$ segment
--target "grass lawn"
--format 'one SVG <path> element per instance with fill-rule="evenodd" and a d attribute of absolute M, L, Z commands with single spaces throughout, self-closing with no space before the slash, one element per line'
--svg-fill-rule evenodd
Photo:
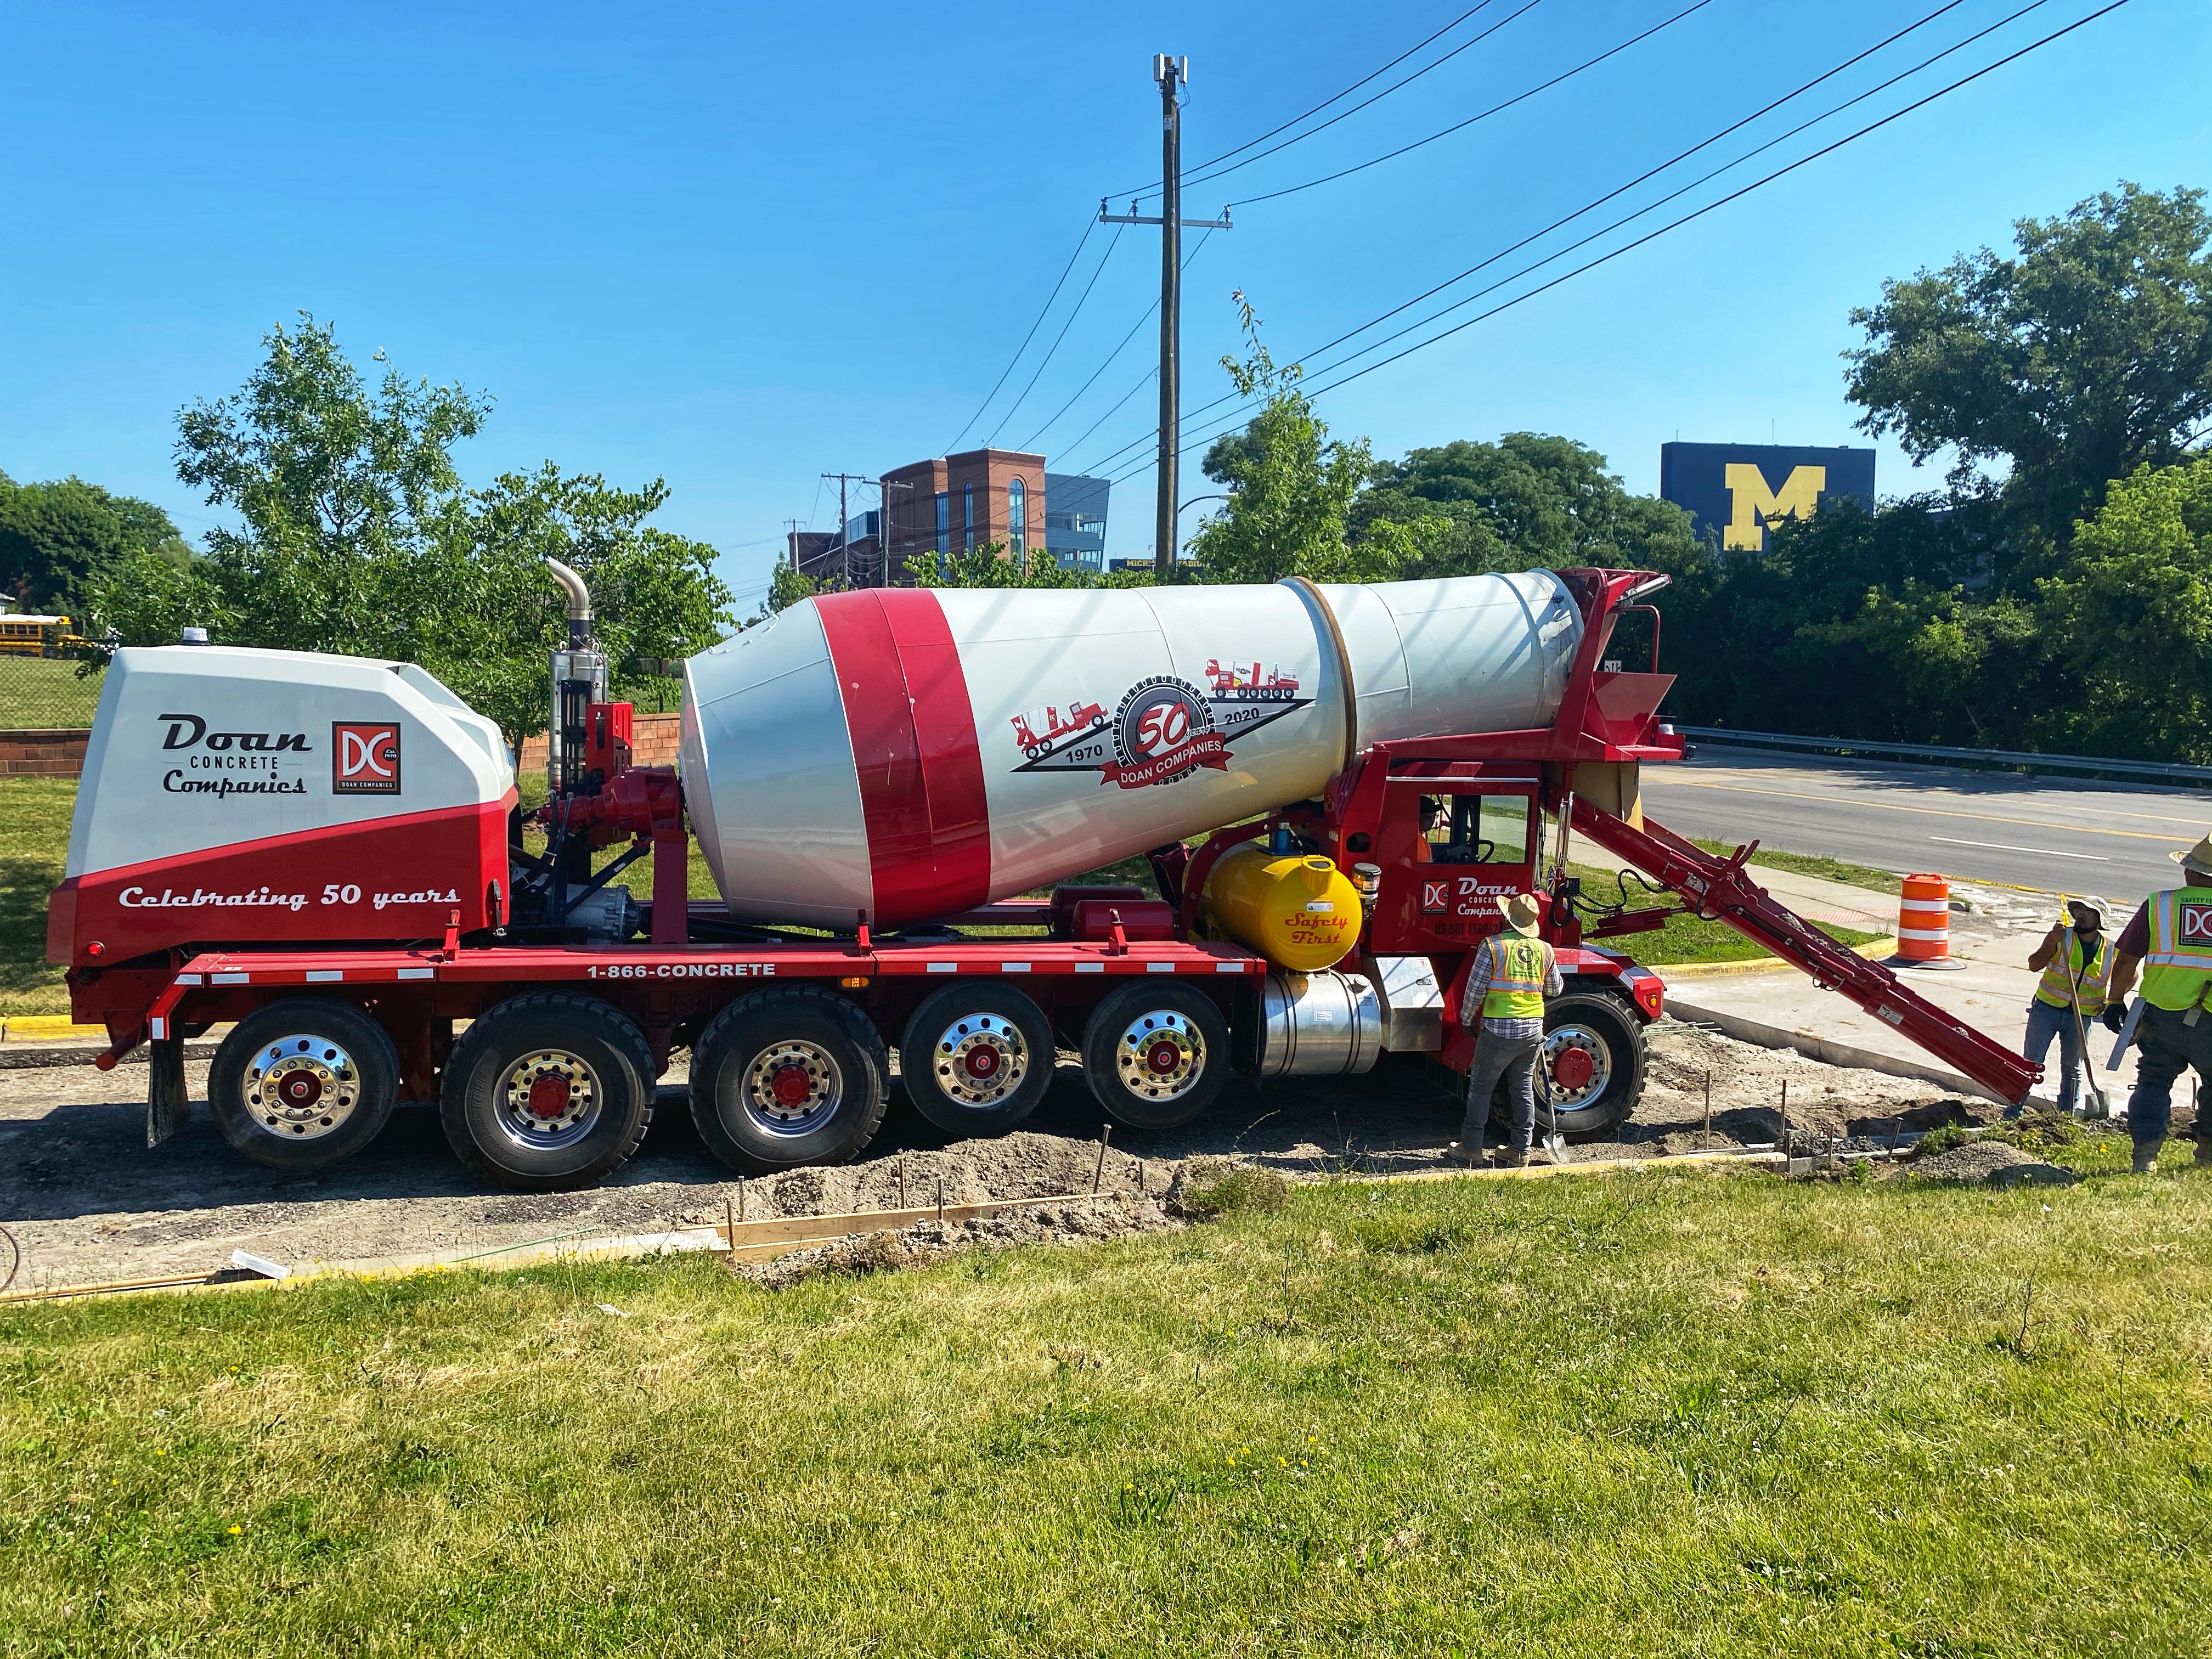
<path fill-rule="evenodd" d="M 1649 967 L 1747 960 L 1764 957 L 1769 953 L 1725 923 L 1677 915 L 1657 931 L 1593 940 L 1593 945 L 1626 954 L 1639 964 Z M 1622 894 L 1617 869 L 1569 863 L 1569 872 L 1583 879 L 1584 896 L 1605 903 L 1615 902 Z M 1671 895 L 1644 893 L 1632 878 L 1625 886 L 1631 908 L 1662 908 L 1677 902 Z M 1812 925 L 1848 946 L 1867 945 L 1881 936 L 1817 921 Z"/>
<path fill-rule="evenodd" d="M 0 658 L 0 729 L 90 727 L 105 675 L 78 678 L 75 660 L 7 656 Z"/>
<path fill-rule="evenodd" d="M 1285 1211 L 1109 1245 L 971 1255 L 923 1270 L 761 1291 L 699 1258 L 0 1310 L 0 1524 L 3 1645 L 19 1654 L 1136 1655 L 2203 1654 L 2212 1592 L 2212 1179 L 2193 1172 L 2012 1193 L 1698 1173 L 1297 1190 Z"/>
<path fill-rule="evenodd" d="M 61 969 L 45 962 L 47 902 L 52 890 L 61 882 L 77 786 L 72 778 L 21 777 L 0 780 L 0 1015 L 67 1013 L 68 999 Z"/>

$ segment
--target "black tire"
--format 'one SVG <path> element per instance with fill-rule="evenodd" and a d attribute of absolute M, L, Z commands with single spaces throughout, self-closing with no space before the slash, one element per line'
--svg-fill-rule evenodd
<path fill-rule="evenodd" d="M 1560 1133 L 1571 1144 L 1610 1138 L 1630 1116 L 1641 1097 L 1646 1063 L 1641 1024 L 1622 998 L 1601 991 L 1571 991 L 1550 1001 L 1546 1011 L 1545 1076 Z M 1580 1075 L 1582 1062 L 1564 1057 L 1571 1048 L 1587 1055 L 1590 1068 L 1586 1079 Z M 1540 1102 L 1537 1128 L 1542 1132 L 1545 1109 Z M 1563 1068 L 1576 1087 L 1558 1080 Z"/>
<path fill-rule="evenodd" d="M 1109 994 L 1095 1009 L 1085 1028 L 1081 1049 L 1085 1076 L 1095 1097 L 1111 1118 L 1133 1128 L 1172 1128 L 1200 1116 L 1219 1094 L 1231 1071 L 1227 1021 L 1210 998 L 1186 986 L 1146 979 L 1133 981 Z"/>
<path fill-rule="evenodd" d="M 1057 1051 L 1048 1020 L 1034 1000 L 1010 985 L 979 979 L 945 987 L 924 1000 L 907 1023 L 900 1048 L 901 1079 L 908 1099 L 925 1119 L 945 1133 L 968 1137 L 1001 1135 L 1026 1118 L 1042 1101 L 1053 1079 Z"/>
<path fill-rule="evenodd" d="M 372 1141 L 389 1120 L 396 1100 L 399 1065 L 397 1046 L 381 1024 L 358 1007 L 331 999 L 298 996 L 271 1004 L 240 1020 L 218 1048 L 210 1075 L 210 1105 L 218 1129 L 232 1147 L 256 1163 L 282 1170 L 304 1170 L 326 1168 L 354 1154 Z"/>
<path fill-rule="evenodd" d="M 709 1022 L 692 1049 L 690 1107 L 702 1139 L 722 1161 L 743 1173 L 766 1174 L 796 1167 L 846 1163 L 863 1151 L 881 1125 L 887 1102 L 888 1053 L 883 1039 L 862 1010 L 849 999 L 819 987 L 793 984 L 752 993 L 727 1006 Z"/>
<path fill-rule="evenodd" d="M 656 1076 L 649 1047 L 637 1025 L 617 1008 L 590 995 L 540 991 L 511 998 L 475 1020 L 455 1044 L 442 1073 L 439 1108 L 447 1138 L 462 1163 L 490 1183 L 519 1191 L 562 1191 L 588 1187 L 622 1166 L 636 1152 L 652 1120 Z"/>

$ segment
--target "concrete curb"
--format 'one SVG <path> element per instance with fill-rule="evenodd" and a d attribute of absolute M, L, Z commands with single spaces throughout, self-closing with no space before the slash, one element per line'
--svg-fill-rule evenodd
<path fill-rule="evenodd" d="M 69 1015 L 31 1015 L 0 1017 L 0 1043 L 27 1042 L 53 1042 L 71 1039 L 106 1038 L 105 1027 L 76 1024 Z"/>
<path fill-rule="evenodd" d="M 1800 1031 L 1788 1030 L 1717 1010 L 1693 1006 L 1669 998 L 1667 1012 L 1677 1019 L 1712 1025 L 1733 1038 L 1771 1048 L 1786 1048 L 1831 1065 L 1876 1071 L 1889 1075 L 1931 1083 L 1952 1091 L 2004 1104 L 2010 1104 L 1993 1091 L 1959 1074 Z"/>
<path fill-rule="evenodd" d="M 1781 970 L 1796 971 L 1795 965 L 1778 957 L 1764 957 L 1714 963 L 1644 964 L 1664 980 L 1719 978 Z M 1896 954 L 1895 939 L 1884 939 L 1857 947 L 1850 947 L 1854 953 L 1871 961 L 1887 960 Z"/>
<path fill-rule="evenodd" d="M 0 1070 L 92 1066 L 106 1048 L 82 1047 L 38 1046 L 27 1044 L 0 1047 Z M 214 1042 L 191 1042 L 185 1044 L 184 1057 L 187 1061 L 211 1060 L 219 1045 Z M 150 1046 L 143 1043 L 118 1063 L 121 1066 L 145 1066 L 150 1056 Z"/>

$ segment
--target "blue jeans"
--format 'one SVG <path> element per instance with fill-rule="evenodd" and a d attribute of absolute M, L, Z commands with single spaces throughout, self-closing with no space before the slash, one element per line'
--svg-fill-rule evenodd
<path fill-rule="evenodd" d="M 2052 1037 L 2057 1038 L 2060 1054 L 2059 1110 L 2071 1112 L 2078 1103 L 2082 1059 L 2081 1033 L 2077 1031 L 2075 1014 L 2070 1008 L 2053 1006 L 2039 1000 L 2031 1001 L 2022 1054 L 2033 1064 L 2042 1065 L 2045 1061 Z M 2085 1027 L 2095 1022 L 2086 1015 L 2081 1022 Z"/>
<path fill-rule="evenodd" d="M 1486 1030 L 1480 1032 L 1468 1080 L 1467 1109 L 1460 1139 L 1462 1148 L 1477 1152 L 1482 1146 L 1491 1112 L 1492 1096 L 1501 1077 L 1505 1080 L 1510 1115 L 1508 1144 L 1512 1152 L 1526 1155 L 1533 1142 L 1535 1109 L 1536 1072 L 1543 1045 L 1543 1038 L 1512 1039 Z"/>
<path fill-rule="evenodd" d="M 2129 1109 L 2130 1133 L 2135 1144 L 2156 1146 L 2166 1139 L 2171 1125 L 2172 1086 L 2184 1070 L 2193 1066 L 2201 1079 L 2212 1079 L 2212 1013 L 2201 1014 L 2194 1027 L 2185 1024 L 2185 1013 L 2146 1006 L 2137 1030 L 2137 1077 Z M 2205 1114 L 2200 1107 L 2193 1133 L 2201 1146 L 2207 1139 Z"/>

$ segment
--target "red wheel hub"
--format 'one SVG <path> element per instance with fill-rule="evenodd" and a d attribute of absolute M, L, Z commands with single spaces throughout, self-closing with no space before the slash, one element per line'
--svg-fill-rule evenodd
<path fill-rule="evenodd" d="M 1172 1073 L 1182 1061 L 1183 1052 L 1180 1045 L 1170 1039 L 1163 1038 L 1153 1042 L 1146 1052 L 1146 1064 L 1151 1071 L 1162 1075 Z"/>
<path fill-rule="evenodd" d="M 971 1078 L 980 1080 L 991 1079 L 1000 1067 L 1000 1058 L 996 1050 L 988 1046 L 980 1045 L 969 1049 L 964 1058 L 964 1068 Z"/>
<path fill-rule="evenodd" d="M 778 1104 L 787 1108 L 797 1107 L 806 1102 L 812 1091 L 812 1079 L 805 1068 L 799 1064 L 787 1064 L 775 1070 L 771 1081 L 771 1090 Z"/>
<path fill-rule="evenodd" d="M 1578 1047 L 1568 1047 L 1561 1049 L 1554 1057 L 1552 1070 L 1553 1081 L 1565 1091 L 1576 1091 L 1586 1088 L 1595 1076 L 1595 1062 L 1589 1051 Z"/>
<path fill-rule="evenodd" d="M 568 1110 L 571 1098 L 571 1086 L 567 1078 L 553 1073 L 545 1073 L 535 1079 L 531 1085 L 527 1098 L 527 1109 L 534 1117 L 549 1121 L 561 1116 Z"/>
<path fill-rule="evenodd" d="M 278 1092 L 285 1106 L 295 1109 L 306 1109 L 315 1104 L 323 1091 L 321 1080 L 311 1073 L 294 1072 L 285 1076 L 279 1085 Z"/>

